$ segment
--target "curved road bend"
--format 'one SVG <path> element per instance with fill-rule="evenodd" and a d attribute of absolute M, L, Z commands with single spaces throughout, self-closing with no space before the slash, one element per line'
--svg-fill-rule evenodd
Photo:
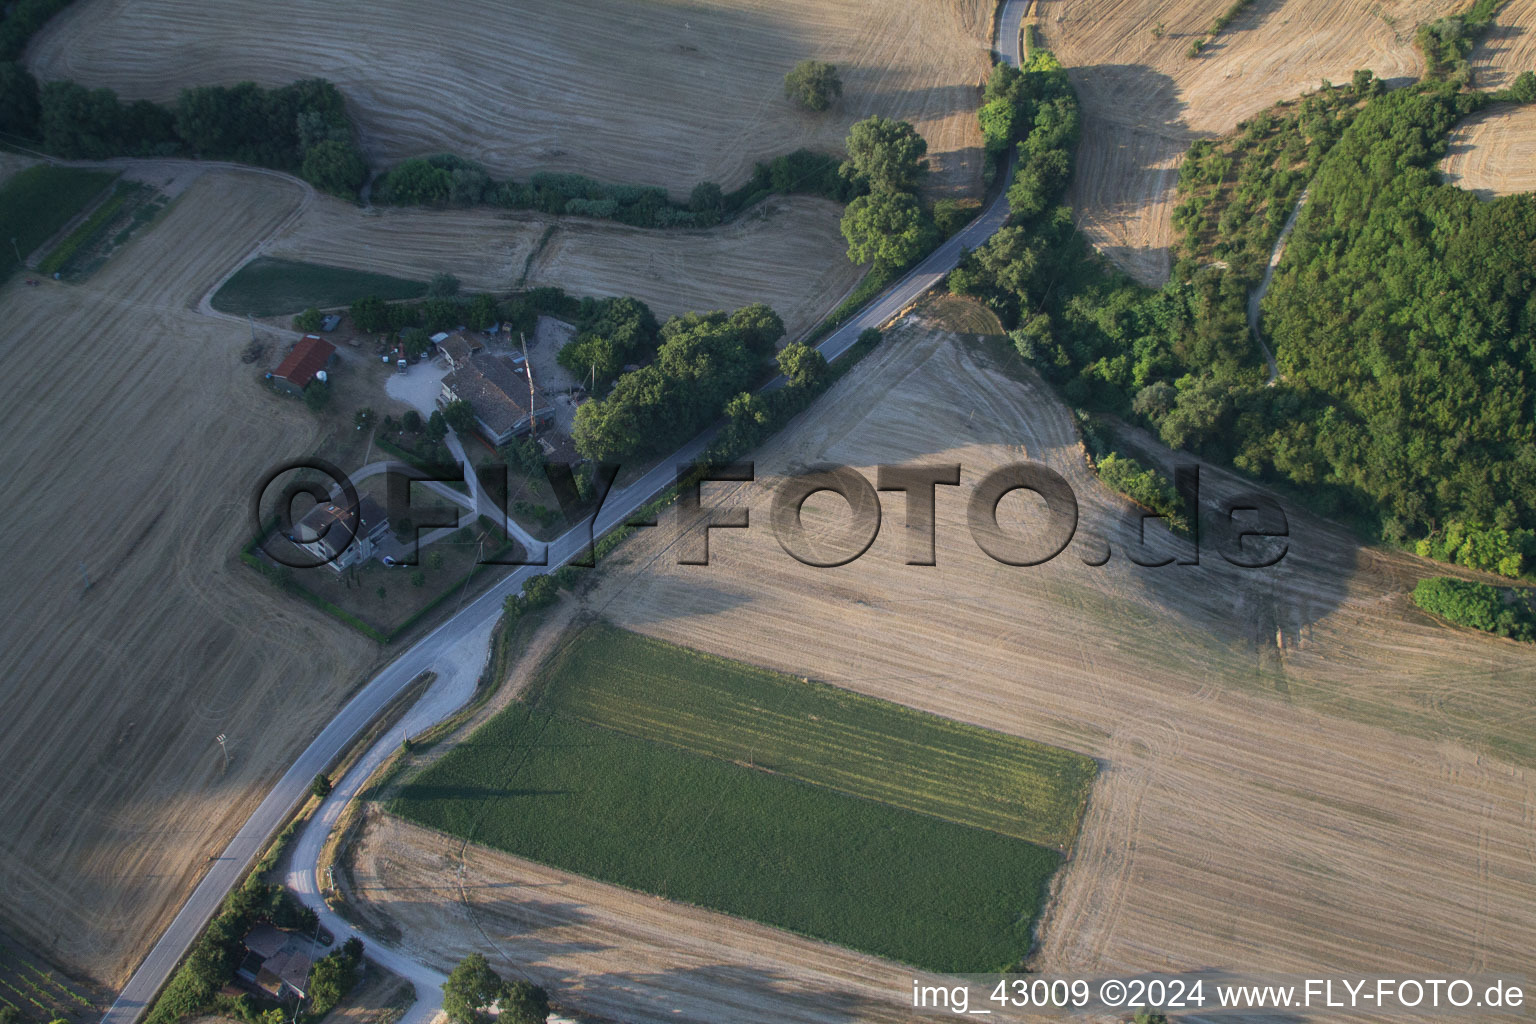
<path fill-rule="evenodd" d="M 295 847 L 293 862 L 300 867 L 288 879 L 311 905 L 324 909 L 314 888 L 315 859 L 326 823 L 333 821 L 370 771 L 398 746 L 403 735 L 420 731 L 467 701 L 488 657 L 490 636 L 504 599 L 545 567 L 526 567 L 516 570 L 411 646 L 363 687 L 321 731 L 274 786 L 209 869 L 103 1017 L 103 1024 L 135 1024 L 234 886 L 272 836 L 307 795 L 312 777 L 325 770 L 420 673 L 436 671 L 438 680 L 397 726 L 382 738 L 336 788 Z M 1006 192 L 1002 190 L 983 212 L 817 346 L 829 361 L 848 350 L 866 328 L 880 328 L 913 303 L 957 264 L 963 250 L 977 247 L 1003 225 L 1007 216 Z M 630 485 L 611 492 L 595 521 L 598 535 L 626 522 L 646 501 L 675 482 L 675 466 L 698 460 L 715 434 L 712 428 Z M 437 1006 L 442 975 L 363 935 L 371 959 L 417 983 L 418 1003 L 408 1020 L 425 1020 Z M 997 50 L 1008 63 L 1019 64 L 1021 22 L 1028 0 L 1005 0 L 998 19 Z M 547 545 L 549 567 L 561 566 L 584 551 L 589 519 Z M 341 940 L 356 932 L 327 910 L 322 914 L 328 928 Z"/>

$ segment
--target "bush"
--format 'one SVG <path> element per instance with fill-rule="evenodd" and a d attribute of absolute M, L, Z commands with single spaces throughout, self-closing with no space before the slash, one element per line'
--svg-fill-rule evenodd
<path fill-rule="evenodd" d="M 315 307 L 311 306 L 295 316 L 292 321 L 294 329 L 308 334 L 319 330 L 323 322 L 323 314 Z"/>
<path fill-rule="evenodd" d="M 835 67 L 828 63 L 811 60 L 802 60 L 786 75 L 784 85 L 786 97 L 806 109 L 819 112 L 827 109 L 842 93 L 842 83 Z"/>
<path fill-rule="evenodd" d="M 1182 535 L 1189 533 L 1191 525 L 1185 512 L 1183 501 L 1171 481 L 1155 469 L 1145 467 L 1132 458 L 1111 452 L 1096 460 L 1095 467 L 1101 480 L 1109 487 L 1125 495 L 1141 506 L 1163 517 L 1171 530 Z"/>

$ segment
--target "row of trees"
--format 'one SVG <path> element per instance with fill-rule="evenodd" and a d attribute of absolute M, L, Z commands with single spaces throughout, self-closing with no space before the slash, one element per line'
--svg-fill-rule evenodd
<path fill-rule="evenodd" d="M 732 312 L 691 313 L 669 319 L 659 330 L 661 342 L 654 362 L 619 377 L 612 391 L 604 399 L 587 402 L 578 410 L 572 435 L 580 455 L 596 462 L 623 462 L 665 452 L 705 428 L 724 411 L 728 401 L 745 390 L 764 373 L 765 361 L 785 331 L 780 317 L 764 304 L 754 304 Z"/>
<path fill-rule="evenodd" d="M 837 158 L 803 149 L 757 164 L 751 177 L 741 188 L 727 193 L 715 182 L 702 182 L 693 189 L 686 203 L 672 201 L 665 188 L 605 183 L 578 174 L 549 172 L 534 174 L 527 183 L 496 179 L 481 165 L 449 153 L 405 160 L 380 176 L 374 185 L 373 198 L 380 203 L 439 207 L 487 205 L 534 210 L 548 214 L 596 217 L 647 228 L 709 227 L 772 194 L 815 194 L 846 203 L 855 194 L 853 186 L 839 174 Z"/>
<path fill-rule="evenodd" d="M 324 190 L 351 198 L 366 180 L 367 166 L 356 144 L 341 92 L 324 79 L 309 79 L 269 90 L 250 83 L 185 89 L 170 108 L 144 100 L 123 103 L 111 88 L 88 89 L 68 79 L 39 85 L 27 69 L 13 62 L 0 63 L 0 131 L 38 142 L 46 151 L 70 159 L 103 159 L 115 156 L 186 156 L 242 162 L 297 173 Z"/>
<path fill-rule="evenodd" d="M 1487 584 L 1445 577 L 1430 577 L 1419 581 L 1413 592 L 1413 600 L 1420 607 L 1451 622 L 1517 640 L 1536 642 L 1536 609 L 1532 605 L 1530 592 L 1522 590 L 1502 590 Z"/>
<path fill-rule="evenodd" d="M 1028 357 L 1058 359 L 1061 354 L 1052 350 L 1053 333 L 1050 320 L 1040 308 L 1049 288 L 1063 268 L 1061 257 L 1075 237 L 1070 211 L 1060 205 L 1072 168 L 1072 156 L 1081 126 L 1076 100 L 1063 67 L 1049 52 L 1036 47 L 1022 70 L 1000 63 L 993 67 L 978 114 L 986 150 L 1000 163 L 1011 148 L 1016 151 L 1018 163 L 1008 188 L 1009 222 L 980 247 L 967 255 L 949 277 L 949 288 L 956 293 L 978 297 L 995 309 L 1007 325 L 1018 327 L 1014 341 Z"/>
<path fill-rule="evenodd" d="M 452 1024 L 486 1024 L 493 1020 L 507 1024 L 545 1024 L 550 1012 L 548 994 L 543 988 L 524 980 L 506 981 L 493 970 L 483 955 L 476 953 L 466 957 L 456 966 L 443 986 L 443 1009 Z"/>

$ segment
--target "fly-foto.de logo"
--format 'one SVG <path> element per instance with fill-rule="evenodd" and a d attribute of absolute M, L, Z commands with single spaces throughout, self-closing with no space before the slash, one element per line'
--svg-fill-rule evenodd
<path fill-rule="evenodd" d="M 751 516 L 755 487 L 770 491 L 766 527 L 786 554 L 804 565 L 821 568 L 843 567 L 867 555 L 888 518 L 900 517 L 907 566 L 936 566 L 939 489 L 957 488 L 964 492 L 966 533 L 984 554 L 1005 566 L 1030 567 L 1046 564 L 1068 552 L 1090 566 L 1106 565 L 1118 554 L 1140 567 L 1197 566 L 1209 550 L 1234 567 L 1256 569 L 1276 566 L 1289 551 L 1290 523 L 1279 502 L 1260 493 L 1244 493 L 1202 505 L 1198 464 L 1177 468 L 1173 484 L 1183 508 L 1175 517 L 1128 504 L 1114 526 L 1115 541 L 1081 538 L 1079 498 L 1063 475 L 1038 462 L 1021 461 L 969 475 L 956 463 L 879 465 L 872 476 L 846 465 L 817 465 L 791 474 L 758 479 L 754 463 L 685 463 L 677 467 L 668 522 L 678 565 L 708 566 L 713 531 L 762 528 Z M 374 537 L 391 531 L 401 545 L 389 563 L 413 565 L 423 542 L 481 516 L 498 527 L 504 541 L 501 554 L 480 556 L 481 564 L 549 566 L 551 547 L 560 547 L 570 565 L 595 566 L 595 528 L 600 516 L 607 526 L 660 528 L 663 517 L 607 508 L 621 467 L 611 464 L 547 464 L 544 471 L 568 531 L 551 544 L 536 543 L 508 517 L 506 466 L 480 467 L 471 481 L 457 462 L 430 473 L 404 463 L 387 465 L 385 506 L 362 496 L 349 476 L 319 459 L 277 466 L 260 481 L 252 499 L 252 522 L 261 552 L 273 562 L 295 568 L 318 567 L 352 557 Z M 840 503 L 837 530 L 810 530 L 804 520 L 808 501 L 824 493 Z M 419 486 L 457 486 L 468 495 L 455 510 L 424 511 Z M 729 502 L 705 501 L 704 484 L 737 484 Z M 295 517 L 300 494 L 313 500 L 304 515 Z M 624 502 L 638 507 L 646 495 L 635 495 L 623 490 Z M 269 542 L 277 536 L 290 542 L 284 549 Z M 1023 496 L 1004 514 L 1005 499 Z"/>

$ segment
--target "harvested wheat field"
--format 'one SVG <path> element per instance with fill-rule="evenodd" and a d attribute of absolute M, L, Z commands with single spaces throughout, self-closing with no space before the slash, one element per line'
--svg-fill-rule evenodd
<path fill-rule="evenodd" d="M 863 271 L 848 262 L 836 203 L 807 197 L 773 197 L 735 221 L 707 230 L 644 230 L 608 222 L 492 210 L 359 209 L 336 199 L 318 198 L 285 237 L 274 242 L 266 254 L 422 279 L 436 272 L 453 272 L 467 288 L 505 292 L 519 286 L 557 285 L 576 295 L 630 295 L 644 300 L 659 316 L 766 302 L 781 314 L 791 335 L 810 327 L 855 285 Z"/>
<path fill-rule="evenodd" d="M 1083 130 L 1070 197 L 1086 236 L 1120 267 L 1145 284 L 1160 284 L 1170 273 L 1171 216 L 1178 165 L 1192 140 L 1226 133 L 1263 108 L 1316 88 L 1322 79 L 1346 83 L 1355 69 L 1368 67 L 1384 80 L 1418 76 L 1423 67 L 1411 40 L 1416 25 L 1452 9 L 1446 0 L 1255 0 L 1195 59 L 1185 54 L 1231 0 L 1040 0 L 1035 15 L 1044 43 L 1067 65 L 1083 108 Z"/>
<path fill-rule="evenodd" d="M 1082 830 L 1042 924 L 1038 969 L 1071 973 L 1222 966 L 1242 971 L 1523 972 L 1536 936 L 1536 649 L 1439 625 L 1413 609 L 1406 592 L 1430 567 L 1405 556 L 1359 549 L 1342 531 L 1291 509 L 1289 554 L 1274 569 L 1237 570 L 1222 559 L 1209 535 L 1200 566 L 1137 567 L 1127 562 L 1125 503 L 1101 489 L 1083 461 L 1068 414 L 1042 385 L 1007 378 L 988 357 L 918 314 L 758 456 L 756 484 L 707 484 L 705 504 L 748 504 L 753 528 L 713 533 L 710 566 L 678 566 L 670 516 L 619 548 L 585 601 L 589 612 L 651 635 L 1094 755 L 1102 764 Z M 474 913 L 422 899 L 418 885 L 454 885 L 458 851 L 431 837 L 402 847 L 397 829 L 370 846 L 374 909 L 408 915 L 407 933 L 425 949 L 491 948 L 472 923 L 537 979 L 566 989 L 579 1009 L 627 999 L 637 1019 L 754 1020 L 752 1011 L 706 1014 L 679 984 L 708 984 L 734 1007 L 755 994 L 785 1019 L 877 1019 L 900 1012 L 904 969 L 807 956 L 789 939 L 765 946 L 751 926 L 709 919 L 473 849 L 466 892 Z M 906 566 L 901 496 L 884 494 L 884 524 L 869 553 L 842 568 L 812 569 L 786 555 L 768 525 L 774 479 L 788 471 L 822 461 L 855 465 L 870 479 L 876 463 L 961 463 L 962 487 L 938 489 L 937 567 Z M 1024 457 L 1045 463 L 1071 482 L 1082 512 L 1077 538 L 1059 558 L 1035 569 L 1004 566 L 979 552 L 964 525 L 969 488 L 989 469 Z M 843 524 L 841 499 L 822 494 L 805 505 L 810 534 L 830 544 Z M 1232 476 L 1206 467 L 1201 497 L 1208 504 L 1246 489 Z M 611 976 L 603 991 L 576 964 L 597 953 Z M 1027 514 L 1018 494 L 1001 503 L 1005 523 Z M 638 928 L 652 934 L 641 943 L 609 939 Z M 885 1011 L 837 1000 L 883 998 Z M 688 946 L 684 970 L 661 967 Z M 690 946 L 697 926 L 710 944 Z"/>
<path fill-rule="evenodd" d="M 1514 106 L 1501 104 L 1472 116 L 1457 126 L 1448 139 L 1449 148 L 1440 168 L 1448 183 L 1478 193 L 1486 198 L 1536 190 L 1536 108 L 1528 105 Z"/>
<path fill-rule="evenodd" d="M 1536 71 L 1536 0 L 1508 0 L 1497 12 L 1491 28 L 1468 57 L 1473 73 L 1473 86 L 1479 89 L 1500 89 L 1510 87 L 1518 75 L 1527 70 Z"/>
<path fill-rule="evenodd" d="M 248 327 L 195 313 L 198 298 L 301 205 L 301 188 L 275 175 L 209 170 L 194 181 L 152 229 L 141 232 L 83 284 L 25 287 L 18 278 L 0 293 L 8 367 L 0 397 L 0 429 L 18 441 L 3 456 L 14 535 L 24 539 L 7 558 L 7 588 L 18 597 L 0 625 L 0 685 L 7 714 L 1 719 L 0 882 L 4 928 L 40 954 L 116 988 L 178 909 L 206 865 L 376 656 L 374 645 L 272 587 L 235 559 L 249 529 L 249 490 L 276 458 L 306 454 L 316 442 L 313 416 L 261 388 L 257 368 L 240 362 Z M 227 773 L 215 737 L 225 733 L 231 761 Z"/>
<path fill-rule="evenodd" d="M 89 0 L 55 18 L 30 46 L 28 62 L 41 79 L 67 78 L 116 88 L 129 98 L 173 99 L 182 86 L 253 80 L 268 86 L 320 75 L 335 81 L 350 98 L 366 153 L 379 165 L 446 149 L 479 161 L 498 174 L 524 178 L 537 171 L 574 171 L 608 181 L 660 185 L 681 196 L 702 179 L 733 187 L 743 181 L 755 162 L 802 146 L 836 151 L 851 122 L 875 113 L 912 120 L 927 139 L 942 189 L 973 190 L 980 186 L 980 136 L 973 119 L 978 87 L 988 72 L 993 4 L 984 0 L 925 0 L 893 6 L 877 0 L 709 0 L 705 3 L 537 0 L 512 7 L 487 0 L 461 0 L 427 10 L 409 0 L 370 3 L 358 26 L 337 20 L 333 5 L 317 0 L 275 5 L 249 0 L 216 6 L 185 0 Z M 806 57 L 829 61 L 841 68 L 845 97 L 825 115 L 800 112 L 783 98 L 783 75 Z"/>

